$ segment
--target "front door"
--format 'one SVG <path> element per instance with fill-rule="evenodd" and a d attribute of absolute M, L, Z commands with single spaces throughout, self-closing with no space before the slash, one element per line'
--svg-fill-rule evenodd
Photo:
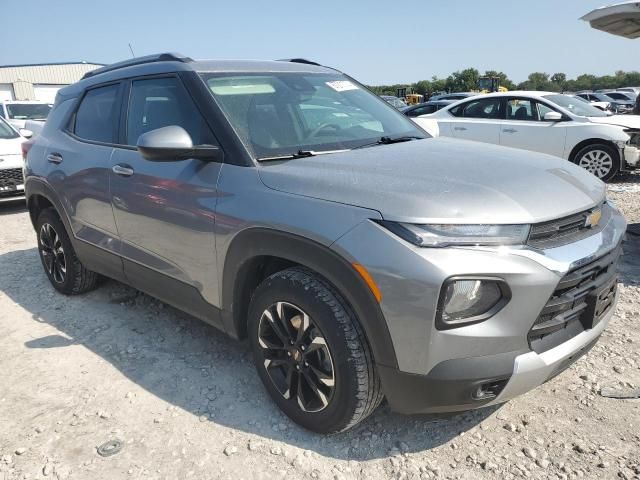
<path fill-rule="evenodd" d="M 558 122 L 544 121 L 544 115 L 553 110 L 545 104 L 528 98 L 508 98 L 506 105 L 506 118 L 502 123 L 500 131 L 500 144 L 504 146 L 522 149 L 562 157 L 564 153 L 567 130 L 565 122 Z"/>
<path fill-rule="evenodd" d="M 178 76 L 166 76 L 154 78 L 134 80 L 130 83 L 125 126 L 121 134 L 121 140 L 128 148 L 116 148 L 111 159 L 111 184 L 112 200 L 116 223 L 122 244 L 121 251 L 125 266 L 125 273 L 130 283 L 140 289 L 201 317 L 198 307 L 202 301 L 215 306 L 219 304 L 214 234 L 216 186 L 222 164 L 194 159 L 158 162 L 145 160 L 135 148 L 139 136 L 149 131 L 171 125 L 181 126 L 189 133 L 195 145 L 216 145 L 217 141 Z"/>

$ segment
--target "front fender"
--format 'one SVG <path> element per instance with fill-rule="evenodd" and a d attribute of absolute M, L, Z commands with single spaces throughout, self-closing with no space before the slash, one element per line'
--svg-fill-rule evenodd
<path fill-rule="evenodd" d="M 293 234 L 266 228 L 248 228 L 235 236 L 228 250 L 223 267 L 222 306 L 225 329 L 232 337 L 241 338 L 246 337 L 247 302 L 242 302 L 242 287 L 250 279 L 252 262 L 261 257 L 273 257 L 304 266 L 316 272 L 332 284 L 351 306 L 365 332 L 373 353 L 375 362 L 381 365 L 397 368 L 396 356 L 388 329 L 379 305 L 366 283 L 349 262 L 327 247 L 311 240 Z"/>

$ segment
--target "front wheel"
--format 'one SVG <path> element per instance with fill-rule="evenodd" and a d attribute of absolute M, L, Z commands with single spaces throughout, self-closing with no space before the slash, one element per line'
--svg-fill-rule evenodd
<path fill-rule="evenodd" d="M 576 153 L 573 162 L 585 169 L 600 179 L 606 182 L 612 179 L 620 171 L 620 157 L 617 151 L 609 145 L 603 144 L 593 144 L 585 147 Z"/>
<path fill-rule="evenodd" d="M 382 392 L 368 343 L 357 320 L 346 303 L 332 286 L 312 272 L 302 268 L 292 268 L 269 276 L 257 289 L 251 301 L 249 312 L 249 340 L 258 373 L 269 394 L 282 411 L 301 426 L 319 433 L 333 433 L 349 429 L 370 415 L 382 400 Z"/>

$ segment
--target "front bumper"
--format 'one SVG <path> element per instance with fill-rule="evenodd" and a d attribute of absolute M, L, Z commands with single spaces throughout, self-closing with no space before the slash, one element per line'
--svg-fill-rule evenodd
<path fill-rule="evenodd" d="M 445 361 L 438 365 L 427 375 L 409 374 L 389 367 L 379 367 L 379 371 L 389 405 L 395 412 L 408 414 L 464 411 L 503 403 L 529 391 L 555 377 L 584 355 L 594 346 L 611 319 L 614 309 L 612 309 L 593 330 L 585 331 L 568 341 L 552 349 L 540 354 L 532 351 L 526 352 L 510 352 L 487 356 L 458 359 Z M 496 396 L 480 396 L 476 394 L 484 388 L 500 390 Z"/>
<path fill-rule="evenodd" d="M 397 365 L 378 365 L 385 395 L 394 410 L 404 413 L 458 411 L 504 402 L 547 381 L 572 363 L 595 343 L 613 315 L 616 297 L 612 306 L 595 326 L 581 331 L 569 339 L 542 351 L 534 352 L 528 340 L 528 334 L 561 280 L 567 273 L 603 257 L 619 246 L 627 224 L 618 211 L 614 210 L 607 224 L 600 232 L 571 244 L 545 250 L 523 247 L 419 248 L 397 239 L 393 234 L 373 223 L 362 224 L 333 245 L 343 255 L 366 266 L 382 292 L 381 308 L 386 319 L 396 355 Z M 512 295 L 510 302 L 499 312 L 485 322 L 443 331 L 435 329 L 435 314 L 440 288 L 447 278 L 460 275 L 500 277 L 509 285 Z M 486 387 L 495 395 L 478 394 Z"/>

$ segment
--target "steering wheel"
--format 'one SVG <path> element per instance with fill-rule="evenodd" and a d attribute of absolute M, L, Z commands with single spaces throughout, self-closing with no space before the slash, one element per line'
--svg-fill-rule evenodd
<path fill-rule="evenodd" d="M 313 138 L 317 136 L 321 131 L 327 128 L 332 128 L 336 130 L 341 130 L 341 128 L 339 125 L 332 123 L 322 123 L 317 127 L 310 132 L 307 136 L 307 138 Z"/>

